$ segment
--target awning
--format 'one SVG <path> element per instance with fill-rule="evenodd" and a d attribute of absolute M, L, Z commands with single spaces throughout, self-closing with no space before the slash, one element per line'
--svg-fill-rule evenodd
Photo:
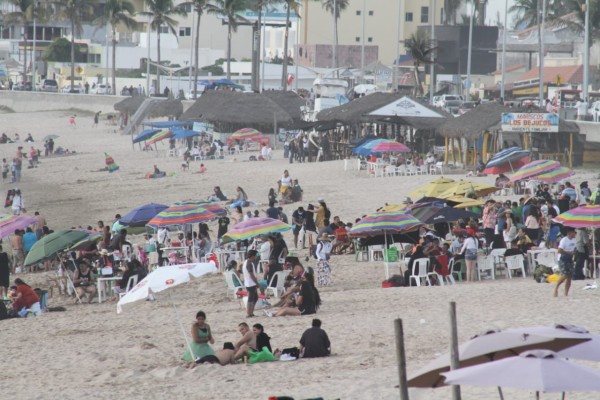
<path fill-rule="evenodd" d="M 142 125 L 147 126 L 154 128 L 161 128 L 184 127 L 190 127 L 193 125 L 193 121 L 156 121 L 152 122 L 143 122 Z"/>
<path fill-rule="evenodd" d="M 173 134 L 172 139 L 181 139 L 189 137 L 198 136 L 199 136 L 199 132 L 191 130 L 183 129 L 174 129 L 172 130 Z"/>

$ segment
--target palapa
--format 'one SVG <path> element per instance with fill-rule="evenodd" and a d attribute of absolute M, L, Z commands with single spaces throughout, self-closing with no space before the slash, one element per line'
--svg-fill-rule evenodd
<path fill-rule="evenodd" d="M 170 99 L 152 98 L 152 103 L 146 115 L 149 118 L 172 117 L 179 118 L 183 112 L 183 105 L 180 100 L 174 99 Z M 126 113 L 129 115 L 134 115 L 139 108 L 148 98 L 139 96 L 134 97 L 129 97 L 117 103 L 113 106 L 115 110 L 121 113 Z"/>

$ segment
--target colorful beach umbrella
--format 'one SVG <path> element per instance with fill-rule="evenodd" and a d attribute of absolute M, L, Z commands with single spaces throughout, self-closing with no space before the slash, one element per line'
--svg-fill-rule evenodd
<path fill-rule="evenodd" d="M 6 215 L 0 216 L 0 239 L 14 233 L 18 229 L 23 229 L 37 222 L 37 218 L 27 215 L 22 214 L 20 215 Z"/>
<path fill-rule="evenodd" d="M 393 211 L 389 212 L 381 212 L 368 215 L 355 224 L 348 234 L 353 237 L 368 237 L 407 232 L 415 230 L 421 227 L 423 223 L 410 214 L 403 211 Z"/>
<path fill-rule="evenodd" d="M 218 203 L 213 202 L 209 202 L 201 200 L 197 201 L 190 200 L 186 201 L 177 202 L 173 205 L 174 207 L 179 206 L 187 206 L 192 205 L 196 206 L 201 207 L 218 215 L 224 215 L 228 213 L 228 209 Z"/>
<path fill-rule="evenodd" d="M 371 149 L 375 153 L 394 153 L 411 152 L 410 148 L 403 144 L 398 142 L 389 140 L 389 141 L 380 142 Z"/>
<path fill-rule="evenodd" d="M 511 147 L 511 148 L 500 151 L 490 158 L 487 163 L 483 172 L 487 174 L 501 174 L 507 172 L 513 172 L 526 164 L 530 162 L 530 152 L 519 147 Z"/>
<path fill-rule="evenodd" d="M 578 228 L 593 228 L 595 229 L 600 228 L 600 205 L 586 205 L 571 209 L 557 216 L 553 221 L 569 227 Z"/>
<path fill-rule="evenodd" d="M 246 140 L 258 137 L 259 136 L 263 136 L 261 132 L 255 129 L 251 128 L 245 128 L 238 130 L 231 135 L 229 139 L 236 140 Z"/>
<path fill-rule="evenodd" d="M 33 265 L 52 257 L 65 250 L 88 237 L 88 232 L 80 230 L 61 230 L 42 237 L 34 244 L 27 255 L 24 264 L 26 266 Z"/>
<path fill-rule="evenodd" d="M 169 129 L 164 129 L 159 132 L 151 136 L 147 143 L 148 144 L 150 145 L 167 138 L 171 137 L 173 134 L 171 130 Z"/>
<path fill-rule="evenodd" d="M 190 224 L 210 221 L 219 218 L 219 215 L 200 206 L 193 204 L 189 204 L 179 205 L 175 204 L 160 212 L 147 223 L 148 226 L 156 227 L 180 225 Z"/>
<path fill-rule="evenodd" d="M 265 217 L 260 217 L 258 218 L 251 218 L 235 225 L 224 235 L 223 239 L 224 241 L 231 240 L 236 241 L 249 239 L 253 237 L 270 233 L 283 232 L 291 229 L 292 227 L 288 224 L 276 219 Z"/>
<path fill-rule="evenodd" d="M 352 151 L 353 154 L 357 154 L 359 155 L 366 156 L 374 154 L 379 154 L 372 151 L 374 150 L 372 150 L 375 146 L 379 144 L 388 141 L 385 139 L 374 139 L 365 142 L 360 145 L 356 146 Z"/>
<path fill-rule="evenodd" d="M 513 175 L 510 179 L 511 182 L 522 180 L 538 175 L 552 171 L 557 169 L 561 166 L 558 161 L 550 160 L 537 160 L 523 166 L 517 171 Z"/>
<path fill-rule="evenodd" d="M 107 153 L 104 153 L 105 157 L 105 161 L 106 167 L 109 173 L 111 173 L 118 170 L 120 168 L 119 167 L 115 162 L 113 158 Z"/>
<path fill-rule="evenodd" d="M 148 203 L 137 207 L 133 209 L 125 215 L 119 220 L 120 224 L 129 227 L 143 227 L 154 217 L 162 211 L 168 208 L 168 206 L 163 204 L 152 203 Z"/>
<path fill-rule="evenodd" d="M 535 176 L 530 179 L 547 183 L 555 183 L 575 175 L 575 171 L 570 169 L 562 166 L 554 170 Z"/>

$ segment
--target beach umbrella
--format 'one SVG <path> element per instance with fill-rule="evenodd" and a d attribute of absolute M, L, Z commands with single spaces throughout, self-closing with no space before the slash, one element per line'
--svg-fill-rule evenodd
<path fill-rule="evenodd" d="M 377 144 L 372 148 L 372 152 L 377 153 L 396 153 L 409 152 L 412 150 L 403 144 L 395 141 L 387 141 L 381 142 Z"/>
<path fill-rule="evenodd" d="M 476 197 L 481 197 L 486 196 L 500 190 L 500 188 L 493 186 L 488 185 L 481 183 L 469 181 L 461 181 L 456 182 L 444 192 L 439 194 L 438 197 L 443 198 L 451 197 L 459 195 L 460 196 L 466 196 L 467 194 L 474 193 Z"/>
<path fill-rule="evenodd" d="M 150 139 L 152 136 L 161 131 L 160 129 L 149 129 L 141 132 L 133 139 L 133 143 L 137 143 Z"/>
<path fill-rule="evenodd" d="M 251 128 L 245 128 L 238 130 L 231 135 L 230 138 L 232 140 L 247 140 L 255 138 L 259 136 L 263 136 L 261 132 L 255 129 Z"/>
<path fill-rule="evenodd" d="M 276 219 L 265 217 L 261 217 L 257 218 L 252 218 L 234 225 L 223 237 L 223 241 L 236 241 L 250 239 L 256 236 L 262 235 L 270 233 L 282 232 L 292 229 L 291 225 L 285 223 Z"/>
<path fill-rule="evenodd" d="M 355 147 L 352 151 L 353 154 L 357 154 L 359 155 L 366 156 L 375 154 L 379 154 L 377 153 L 372 151 L 373 148 L 380 143 L 387 141 L 386 139 L 373 139 L 375 140 L 371 140 L 367 141 L 360 145 Z"/>
<path fill-rule="evenodd" d="M 179 205 L 175 204 L 157 214 L 146 224 L 149 226 L 156 227 L 178 225 L 190 224 L 210 221 L 219 218 L 219 215 L 212 212 L 201 206 L 194 204 L 187 204 Z"/>
<path fill-rule="evenodd" d="M 514 356 L 525 351 L 535 349 L 543 349 L 555 351 L 559 351 L 569 347 L 577 345 L 590 339 L 589 338 L 573 337 L 557 337 L 509 331 L 490 330 L 476 336 L 459 346 L 459 364 L 460 368 L 468 367 Z M 409 377 L 408 382 L 408 387 L 436 388 L 444 385 L 444 379 L 441 374 L 450 370 L 450 353 L 445 353 Z"/>
<path fill-rule="evenodd" d="M 425 224 L 448 223 L 457 221 L 461 219 L 465 220 L 471 218 L 477 220 L 479 215 L 460 208 L 444 207 L 425 207 L 416 209 L 411 212 L 415 217 Z"/>
<path fill-rule="evenodd" d="M 105 161 L 106 167 L 109 173 L 111 173 L 118 170 L 120 168 L 119 167 L 115 162 L 113 158 L 107 153 L 106 152 L 104 153 L 105 157 Z"/>
<path fill-rule="evenodd" d="M 51 135 L 48 135 L 43 138 L 42 137 L 42 142 L 46 142 L 48 140 L 52 139 L 52 140 L 56 139 L 60 137 L 59 135 L 49 134 Z"/>
<path fill-rule="evenodd" d="M 201 134 L 198 132 L 193 130 L 178 128 L 172 130 L 173 135 L 172 138 L 175 139 L 183 139 L 189 137 L 199 136 Z"/>
<path fill-rule="evenodd" d="M 42 237 L 34 244 L 27 255 L 24 264 L 26 266 L 33 265 L 52 257 L 61 252 L 69 248 L 75 244 L 88 237 L 88 232 L 80 230 L 61 230 Z"/>
<path fill-rule="evenodd" d="M 562 166 L 554 170 L 535 176 L 530 179 L 547 183 L 555 183 L 570 177 L 576 174 L 575 171 L 570 169 Z"/>
<path fill-rule="evenodd" d="M 171 137 L 173 134 L 171 130 L 167 128 L 168 129 L 163 129 L 160 131 L 151 136 L 147 143 L 148 144 L 150 145 L 167 138 Z"/>
<path fill-rule="evenodd" d="M 491 157 L 486 164 L 483 172 L 487 174 L 499 174 L 507 172 L 513 172 L 524 165 L 530 162 L 530 152 L 519 147 L 513 147 L 500 151 Z"/>
<path fill-rule="evenodd" d="M 460 201 L 456 201 L 451 199 L 444 199 L 436 197 L 423 197 L 417 200 L 416 200 L 413 206 L 419 204 L 437 204 L 435 203 L 441 204 L 444 206 L 454 207 L 456 205 L 460 204 Z M 469 200 L 471 200 L 467 198 L 463 198 Z"/>
<path fill-rule="evenodd" d="M 27 215 L 22 214 L 20 215 L 6 215 L 0 216 L 0 239 L 14 233 L 18 229 L 23 229 L 37 222 L 37 218 Z"/>
<path fill-rule="evenodd" d="M 210 273 L 215 273 L 219 271 L 214 262 L 200 263 L 175 265 L 159 267 L 150 273 L 121 298 L 117 304 L 117 314 L 122 313 L 124 305 L 146 299 L 150 296 L 190 281 L 192 277 L 197 278 Z M 170 295 L 171 304 L 176 314 L 176 317 L 190 353 L 193 354 L 189 340 L 177 310 Z"/>
<path fill-rule="evenodd" d="M 427 197 L 439 197 L 439 195 L 447 190 L 451 187 L 455 185 L 457 181 L 448 178 L 440 177 L 417 189 L 409 193 L 409 196 L 416 198 Z"/>
<path fill-rule="evenodd" d="M 137 207 L 133 209 L 126 214 L 119 220 L 120 224 L 125 226 L 138 227 L 143 227 L 155 216 L 162 211 L 168 208 L 168 206 L 163 204 L 152 203 L 148 203 Z"/>
<path fill-rule="evenodd" d="M 443 373 L 446 378 L 446 384 L 465 384 L 479 386 L 490 386 L 507 387 L 536 390 L 536 399 L 539 399 L 539 392 L 559 392 L 590 391 L 595 392 L 600 391 L 600 371 L 585 367 L 560 358 L 555 352 L 547 350 L 530 350 L 522 353 L 518 356 L 510 357 L 497 361 L 455 370 Z"/>
<path fill-rule="evenodd" d="M 485 203 L 482 201 L 475 199 L 471 199 L 471 201 L 466 201 L 454 206 L 454 208 L 458 208 L 460 209 L 478 207 L 483 206 Z"/>
<path fill-rule="evenodd" d="M 103 235 L 102 232 L 96 232 L 94 233 L 90 233 L 87 237 L 83 239 L 71 246 L 68 250 L 73 251 L 83 250 L 87 249 L 93 245 L 95 246 L 99 241 L 103 239 Z"/>
<path fill-rule="evenodd" d="M 176 202 L 173 206 L 186 206 L 193 205 L 201 207 L 218 215 L 224 215 L 228 213 L 227 208 L 220 204 L 215 202 L 208 202 L 203 200 L 195 201 L 189 200 L 187 201 Z"/>
<path fill-rule="evenodd" d="M 558 161 L 550 160 L 537 160 L 523 166 L 517 171 L 514 173 L 510 179 L 511 182 L 522 180 L 529 178 L 558 169 L 561 165 Z"/>
<path fill-rule="evenodd" d="M 409 213 L 402 211 L 392 211 L 390 212 L 380 212 L 367 215 L 354 225 L 350 231 L 348 236 L 355 237 L 364 237 L 381 236 L 387 234 L 403 233 L 419 229 L 424 224 Z"/>

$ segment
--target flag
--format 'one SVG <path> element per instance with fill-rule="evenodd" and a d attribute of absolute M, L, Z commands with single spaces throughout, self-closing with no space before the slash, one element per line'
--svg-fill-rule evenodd
<path fill-rule="evenodd" d="M 287 85 L 290 86 L 293 82 L 295 78 L 293 74 L 288 74 L 287 81 Z"/>
<path fill-rule="evenodd" d="M 107 167 L 108 172 L 111 173 L 119 169 L 119 167 L 114 161 L 112 157 L 107 153 L 105 153 L 105 163 Z"/>

